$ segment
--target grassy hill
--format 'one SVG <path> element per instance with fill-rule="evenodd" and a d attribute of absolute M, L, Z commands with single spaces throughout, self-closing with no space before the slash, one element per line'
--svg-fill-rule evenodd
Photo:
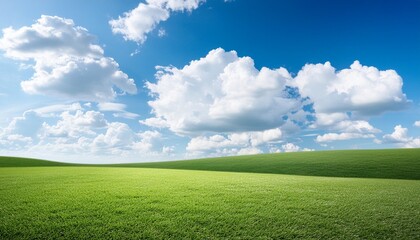
<path fill-rule="evenodd" d="M 173 162 L 103 166 L 69 165 L 45 161 L 10 158 L 0 158 L 0 201 L 0 239 L 420 239 L 420 182 L 418 178 L 419 149 L 408 150 L 342 151 L 263 155 Z M 285 173 L 289 174 L 264 174 L 260 173 Z M 397 172 L 393 175 L 392 168 Z"/>
<path fill-rule="evenodd" d="M 99 165 L 88 165 L 92 166 L 150 168 L 175 169 L 237 172 L 262 173 L 288 174 L 293 175 L 347 177 L 379 178 L 400 179 L 413 179 L 420 180 L 420 149 L 387 149 L 383 150 L 356 150 L 324 151 L 269 154 L 214 158 L 166 162 L 123 164 Z M 77 166 L 77 164 L 68 164 L 41 160 L 18 158 L 0 157 L 0 167 L 49 166 Z"/>
<path fill-rule="evenodd" d="M 3 167 L 36 167 L 57 166 L 74 166 L 78 164 L 61 163 L 61 162 L 50 161 L 37 159 L 26 158 L 12 157 L 1 157 L 0 155 L 0 168 Z"/>
<path fill-rule="evenodd" d="M 232 157 L 211 158 L 206 159 L 148 163 L 124 164 L 112 165 L 115 167 L 130 167 L 153 168 L 217 171 L 284 174 L 314 176 L 356 177 L 375 178 L 410 179 L 415 179 L 420 180 L 420 149 L 387 149 L 383 150 L 351 150 L 329 151 L 301 152 L 253 155 Z"/>

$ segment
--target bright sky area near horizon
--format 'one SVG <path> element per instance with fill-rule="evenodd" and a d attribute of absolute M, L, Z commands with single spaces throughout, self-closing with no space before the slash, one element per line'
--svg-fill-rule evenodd
<path fill-rule="evenodd" d="M 420 0 L 374 1 L 246 0 L 199 0 L 83 1 L 79 0 L 65 1 L 44 0 L 34 1 L 15 0 L 0 2 L 0 155 L 32 157 L 71 162 L 100 163 L 153 161 L 262 153 L 341 149 L 363 149 L 420 147 Z"/>

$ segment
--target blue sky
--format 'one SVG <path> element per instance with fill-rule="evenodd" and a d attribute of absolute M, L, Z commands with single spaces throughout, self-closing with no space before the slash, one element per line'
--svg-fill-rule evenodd
<path fill-rule="evenodd" d="M 27 1 L 16 0 L 1 4 L 0 13 L 0 96 L 0 155 L 29 156 L 63 161 L 108 163 L 115 162 L 152 161 L 232 155 L 315 150 L 420 147 L 420 2 L 416 0 L 403 1 L 272 1 L 222 0 L 66 1 L 45 0 L 29 5 Z"/>

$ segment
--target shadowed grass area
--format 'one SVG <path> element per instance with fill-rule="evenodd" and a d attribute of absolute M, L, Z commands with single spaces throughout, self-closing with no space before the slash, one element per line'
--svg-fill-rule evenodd
<path fill-rule="evenodd" d="M 411 179 L 420 180 L 420 149 L 386 149 L 384 150 L 357 150 L 323 151 L 269 154 L 201 159 L 165 162 L 122 164 L 96 165 L 87 165 L 91 166 L 122 167 L 149 168 L 178 169 L 193 170 L 218 171 L 238 172 L 261 173 L 268 173 L 313 176 L 350 177 L 373 178 L 404 179 Z M 0 160 L 0 167 L 48 166 L 66 166 L 70 164 L 30 159 L 3 157 Z"/>
<path fill-rule="evenodd" d="M 9 157 L 1 157 L 0 155 L 0 167 L 35 167 L 56 166 L 76 166 L 77 164 L 64 163 L 60 162 L 51 161 L 36 159 L 29 158 Z"/>
<path fill-rule="evenodd" d="M 288 175 L 154 169 L 96 167 L 65 167 L 52 167 L 0 168 L 0 239 L 420 239 L 420 181 L 412 180 L 376 179 L 294 176 Z"/>
<path fill-rule="evenodd" d="M 268 173 L 298 175 L 313 176 L 350 177 L 375 178 L 404 179 L 413 179 L 420 180 L 420 149 L 386 149 L 384 150 L 352 150 L 330 151 L 301 152 L 291 153 L 267 154 L 232 157 L 227 157 L 180 161 L 111 165 L 115 167 L 130 167 L 153 168 L 178 169 L 218 171 L 262 173 Z"/>

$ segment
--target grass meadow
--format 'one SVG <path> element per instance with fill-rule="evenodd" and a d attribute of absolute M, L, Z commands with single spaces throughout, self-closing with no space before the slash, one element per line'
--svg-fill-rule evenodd
<path fill-rule="evenodd" d="M 157 163 L 111 165 L 71 165 L 31 159 L 0 158 L 0 239 L 420 239 L 420 149 L 401 150 L 343 151 L 275 154 Z"/>

